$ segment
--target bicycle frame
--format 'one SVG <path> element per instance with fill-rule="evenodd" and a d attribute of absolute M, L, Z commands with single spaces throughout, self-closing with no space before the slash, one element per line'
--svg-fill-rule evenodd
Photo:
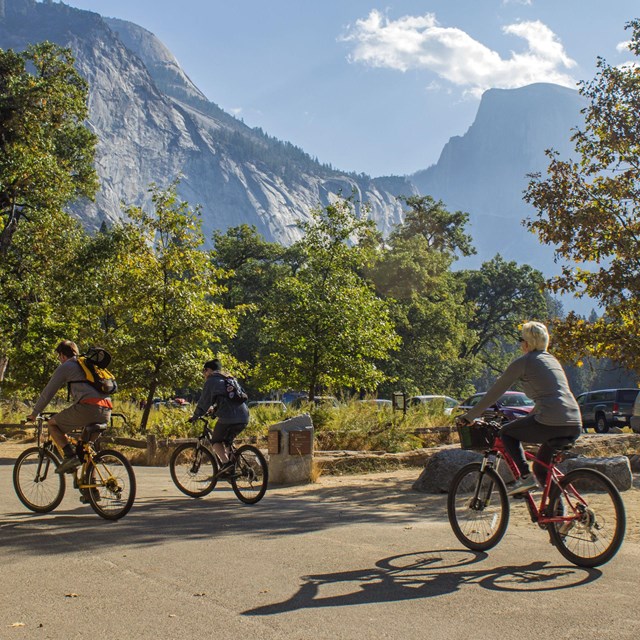
<path fill-rule="evenodd" d="M 214 430 L 209 427 L 207 416 L 201 416 L 197 419 L 203 422 L 203 429 L 202 434 L 197 438 L 202 446 L 206 444 L 212 445 L 211 438 Z M 227 449 L 227 452 L 230 460 L 235 460 L 236 448 L 233 443 L 226 443 L 225 441 L 224 445 Z M 219 463 L 221 462 L 219 457 L 213 448 L 214 447 L 208 447 Z"/>
<path fill-rule="evenodd" d="M 559 484 L 564 475 L 556 466 L 564 457 L 561 451 L 554 453 L 549 464 L 540 460 L 530 452 L 525 451 L 526 459 L 546 469 L 547 474 L 539 504 L 537 504 L 530 491 L 522 495 L 528 508 L 532 523 L 536 523 L 542 528 L 546 528 L 546 525 L 569 522 L 580 516 L 578 504 L 585 505 L 584 501 L 576 489 L 572 487 L 571 494 Z M 520 471 L 511 457 L 506 450 L 502 439 L 497 434 L 490 450 L 486 451 L 482 464 L 482 470 L 489 464 L 497 471 L 501 458 L 505 461 L 515 479 L 520 477 Z M 554 485 L 559 488 L 571 509 L 572 513 L 568 515 L 551 515 L 546 513 L 549 503 L 551 489 Z M 496 459 L 495 464 L 491 460 L 492 456 Z"/>
<path fill-rule="evenodd" d="M 69 435 L 69 441 L 75 447 L 83 461 L 83 465 L 74 471 L 73 478 L 73 487 L 80 490 L 94 489 L 99 487 L 96 483 L 88 484 L 84 483 L 82 479 L 88 476 L 88 470 L 93 467 L 103 483 L 107 480 L 98 465 L 95 465 L 94 458 L 96 451 L 92 442 L 87 442 Z M 45 450 L 48 450 L 55 454 L 59 461 L 63 460 L 64 455 L 49 435 L 45 438 L 43 433 L 45 420 L 56 414 L 52 412 L 46 412 L 39 415 L 37 421 L 37 446 Z M 45 458 L 39 462 L 37 473 L 39 478 L 44 478 L 49 471 L 49 458 Z M 43 475 L 41 472 L 41 467 L 43 460 L 46 465 Z M 122 414 L 116 414 L 120 417 L 126 420 Z"/>

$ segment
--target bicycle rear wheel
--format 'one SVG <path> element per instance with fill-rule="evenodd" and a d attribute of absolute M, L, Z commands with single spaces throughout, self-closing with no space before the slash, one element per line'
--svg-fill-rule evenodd
<path fill-rule="evenodd" d="M 560 486 L 554 486 L 551 491 L 549 501 L 549 512 L 574 517 L 568 521 L 549 524 L 549 531 L 552 542 L 563 556 L 572 563 L 582 567 L 595 567 L 607 562 L 615 556 L 623 541 L 626 525 L 626 516 L 623 502 L 619 492 L 611 480 L 598 471 L 586 468 L 573 470 L 561 479 Z"/>
<path fill-rule="evenodd" d="M 454 477 L 449 488 L 447 504 L 448 518 L 454 534 L 463 545 L 472 550 L 485 551 L 497 545 L 506 532 L 509 520 L 509 504 L 504 483 L 495 470 L 487 468 L 482 472 L 480 463 L 473 463 L 462 467 Z"/>
<path fill-rule="evenodd" d="M 180 491 L 191 497 L 197 498 L 206 496 L 214 489 L 217 483 L 218 464 L 210 450 L 200 444 L 184 443 L 175 449 L 170 460 L 170 472 L 173 482 Z"/>
<path fill-rule="evenodd" d="M 89 464 L 85 473 L 84 484 L 88 485 L 83 488 L 93 510 L 100 516 L 108 520 L 118 520 L 127 514 L 131 508 L 135 499 L 136 491 L 136 480 L 132 466 L 125 456 L 118 451 L 105 449 L 97 453 Z"/>
<path fill-rule="evenodd" d="M 265 493 L 267 488 L 268 478 L 268 467 L 265 459 L 261 452 L 255 447 L 251 445 L 244 445 L 237 449 L 234 473 L 231 479 L 232 488 L 238 499 L 247 504 L 254 504 L 261 500 Z"/>
<path fill-rule="evenodd" d="M 46 513 L 55 509 L 60 503 L 64 496 L 66 484 L 64 475 L 55 473 L 56 468 L 60 462 L 53 452 L 40 447 L 32 447 L 22 452 L 15 462 L 13 473 L 13 482 L 16 493 L 23 505 L 32 511 L 39 513 Z"/>

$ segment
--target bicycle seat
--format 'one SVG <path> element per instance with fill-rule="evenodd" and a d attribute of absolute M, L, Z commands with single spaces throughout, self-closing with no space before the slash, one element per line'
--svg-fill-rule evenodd
<path fill-rule="evenodd" d="M 558 437 L 550 439 L 546 442 L 547 445 L 555 450 L 566 450 L 571 449 L 577 439 L 577 436 L 571 436 L 567 437 Z"/>
<path fill-rule="evenodd" d="M 103 433 L 108 428 L 108 424 L 104 423 L 93 423 L 85 426 L 82 431 L 81 439 L 86 442 L 94 435 Z"/>

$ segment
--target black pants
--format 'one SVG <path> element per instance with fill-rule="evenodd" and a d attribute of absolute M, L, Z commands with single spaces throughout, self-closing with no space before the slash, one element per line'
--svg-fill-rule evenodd
<path fill-rule="evenodd" d="M 246 427 L 248 423 L 242 423 L 222 424 L 218 421 L 215 426 L 210 441 L 213 443 L 224 443 L 228 445 L 231 445 L 233 441 Z"/>
<path fill-rule="evenodd" d="M 553 454 L 553 449 L 547 443 L 549 439 L 564 437 L 579 437 L 582 430 L 581 425 L 544 425 L 537 421 L 533 414 L 513 421 L 505 425 L 502 429 L 500 435 L 507 452 L 513 459 L 521 474 L 526 475 L 530 472 L 521 442 L 542 443 L 536 456 L 539 460 L 547 464 L 549 463 Z M 545 484 L 547 470 L 542 465 L 534 464 L 533 470 L 539 482 Z"/>

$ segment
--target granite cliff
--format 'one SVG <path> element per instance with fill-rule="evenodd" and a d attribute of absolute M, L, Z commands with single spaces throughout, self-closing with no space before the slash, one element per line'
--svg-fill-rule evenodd
<path fill-rule="evenodd" d="M 398 177 L 373 179 L 363 175 L 348 174 L 318 163 L 298 148 L 250 128 L 209 101 L 189 79 L 168 50 L 153 34 L 135 25 L 57 3 L 28 0 L 0 0 L 0 47 L 21 50 L 31 43 L 47 40 L 72 48 L 78 70 L 89 81 L 89 124 L 100 140 L 95 161 L 101 185 L 96 201 L 75 203 L 73 211 L 89 229 L 122 217 L 121 203 L 147 204 L 149 183 L 164 185 L 181 175 L 180 196 L 194 205 L 201 205 L 204 232 L 209 239 L 211 231 L 243 223 L 254 224 L 267 239 L 288 243 L 300 236 L 296 223 L 307 218 L 310 211 L 331 201 L 337 194 L 354 195 L 357 202 L 369 204 L 370 214 L 384 233 L 401 220 L 402 208 L 395 196 L 416 193 L 409 180 Z"/>

